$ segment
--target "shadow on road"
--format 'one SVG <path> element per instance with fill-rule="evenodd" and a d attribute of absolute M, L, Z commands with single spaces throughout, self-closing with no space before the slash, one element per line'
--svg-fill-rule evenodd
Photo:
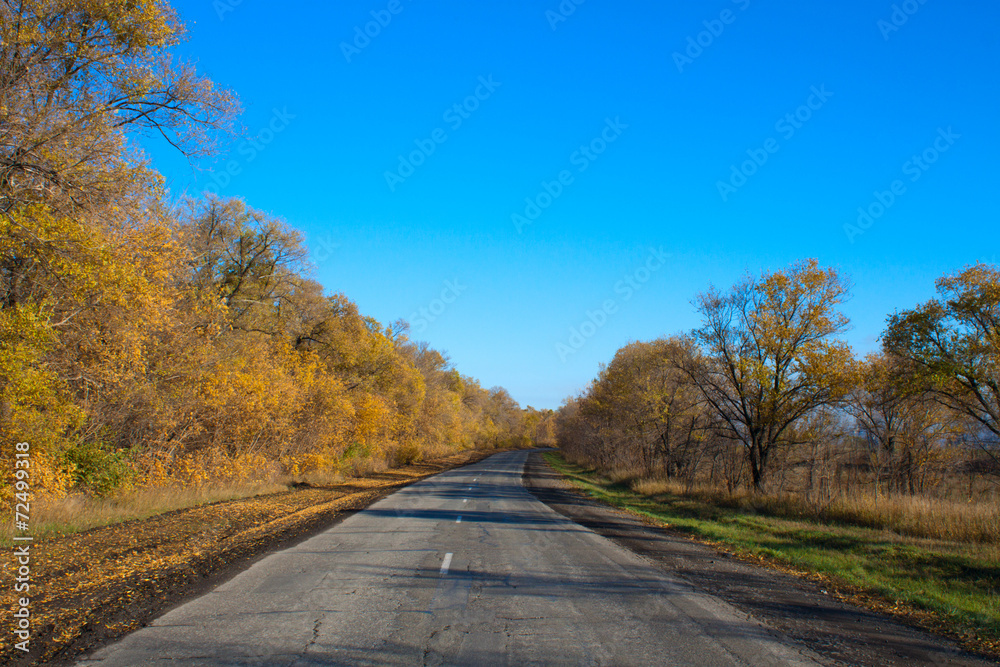
<path fill-rule="evenodd" d="M 966 652 L 952 642 L 904 624 L 892 617 L 841 602 L 829 595 L 816 583 L 774 570 L 747 564 L 709 547 L 640 520 L 569 489 L 562 476 L 547 465 L 539 454 L 532 453 L 525 464 L 524 485 L 540 500 L 560 514 L 638 553 L 650 558 L 662 568 L 697 588 L 720 598 L 760 619 L 769 625 L 820 654 L 848 664 L 883 665 L 905 664 L 990 665 L 997 664 Z"/>

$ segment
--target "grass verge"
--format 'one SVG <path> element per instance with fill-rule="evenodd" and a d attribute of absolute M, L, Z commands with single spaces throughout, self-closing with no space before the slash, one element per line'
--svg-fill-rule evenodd
<path fill-rule="evenodd" d="M 997 657 L 1000 653 L 1000 554 L 996 545 L 919 538 L 871 528 L 823 523 L 806 519 L 793 519 L 714 504 L 703 499 L 666 492 L 643 494 L 624 483 L 617 483 L 595 471 L 567 462 L 555 452 L 544 455 L 549 464 L 576 486 L 598 500 L 632 512 L 665 527 L 730 550 L 739 556 L 799 574 L 817 575 L 850 601 L 898 615 L 927 629 L 959 639 L 966 647 Z"/>

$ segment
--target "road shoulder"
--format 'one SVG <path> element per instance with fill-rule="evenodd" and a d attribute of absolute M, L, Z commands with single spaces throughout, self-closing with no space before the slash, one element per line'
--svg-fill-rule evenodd
<path fill-rule="evenodd" d="M 906 625 L 891 617 L 840 601 L 823 589 L 820 584 L 779 571 L 745 563 L 722 551 L 645 522 L 635 516 L 600 503 L 577 491 L 544 461 L 540 453 L 531 453 L 525 463 L 524 484 L 536 497 L 557 512 L 644 557 L 699 589 L 716 596 L 819 654 L 843 664 L 882 665 L 942 664 L 968 666 L 997 664 L 965 652 L 954 643 Z"/>

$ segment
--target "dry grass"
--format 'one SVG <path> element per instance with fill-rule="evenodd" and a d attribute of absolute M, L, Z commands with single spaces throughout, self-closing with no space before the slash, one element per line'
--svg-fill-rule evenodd
<path fill-rule="evenodd" d="M 719 506 L 789 518 L 809 518 L 842 524 L 888 530 L 907 536 L 971 543 L 1000 544 L 1000 505 L 992 502 L 965 502 L 902 494 L 879 495 L 878 499 L 871 493 L 853 493 L 811 502 L 797 494 L 758 494 L 744 489 L 731 494 L 724 488 L 701 485 L 689 489 L 680 481 L 647 478 L 633 481 L 630 485 L 633 490 L 646 496 L 669 495 L 692 498 Z M 633 479 L 617 474 L 620 480 Z"/>
<path fill-rule="evenodd" d="M 160 487 L 135 490 L 107 498 L 99 498 L 76 494 L 61 498 L 41 498 L 32 502 L 31 523 L 32 533 L 36 539 L 72 533 L 135 519 L 140 519 L 171 511 L 222 501 L 252 497 L 288 490 L 287 484 L 272 482 L 246 482 L 192 487 Z M 0 535 L 0 542 L 12 544 L 13 523 L 6 522 Z"/>
<path fill-rule="evenodd" d="M 606 477 L 614 484 L 629 483 L 633 482 L 642 478 L 642 471 L 637 468 L 616 468 L 607 473 Z M 579 462 L 573 462 L 575 463 L 579 465 Z"/>
<path fill-rule="evenodd" d="M 829 520 L 878 528 L 886 528 L 905 535 L 965 542 L 974 542 L 994 544 L 1000 543 L 1000 506 L 994 503 L 962 502 L 918 496 L 894 494 L 876 499 L 873 494 L 855 494 L 836 498 L 823 512 L 823 517 Z"/>
<path fill-rule="evenodd" d="M 36 497 L 31 500 L 30 522 L 32 535 L 39 539 L 69 535 L 77 532 L 137 519 L 144 519 L 164 513 L 218 502 L 242 499 L 283 492 L 303 486 L 329 487 L 395 470 L 387 464 L 385 456 L 379 453 L 365 453 L 351 457 L 341 465 L 308 471 L 292 477 L 285 476 L 268 479 L 246 479 L 238 481 L 211 481 L 201 484 L 144 487 L 121 492 L 108 497 L 96 497 L 80 493 L 62 497 Z M 397 466 L 408 466 L 424 460 L 433 461 L 467 457 L 474 454 L 473 450 L 456 450 L 452 447 L 441 445 L 421 451 L 415 449 L 403 450 L 396 455 Z M 6 518 L 0 529 L 0 546 L 10 546 L 13 542 L 12 506 L 0 510 L 0 518 Z"/>

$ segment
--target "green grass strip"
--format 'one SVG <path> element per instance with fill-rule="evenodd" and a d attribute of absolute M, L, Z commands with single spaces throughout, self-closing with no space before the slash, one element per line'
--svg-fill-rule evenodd
<path fill-rule="evenodd" d="M 565 461 L 557 452 L 544 455 L 549 464 L 574 484 L 598 500 L 669 525 L 672 529 L 725 545 L 740 554 L 762 556 L 795 569 L 823 575 L 835 583 L 845 584 L 877 595 L 891 602 L 899 602 L 934 613 L 947 630 L 980 646 L 1000 643 L 1000 567 L 995 546 L 906 537 L 884 530 L 822 523 L 805 519 L 791 519 L 718 506 L 696 499 L 666 493 L 648 496 L 637 493 L 626 484 L 610 482 L 599 473 Z"/>

